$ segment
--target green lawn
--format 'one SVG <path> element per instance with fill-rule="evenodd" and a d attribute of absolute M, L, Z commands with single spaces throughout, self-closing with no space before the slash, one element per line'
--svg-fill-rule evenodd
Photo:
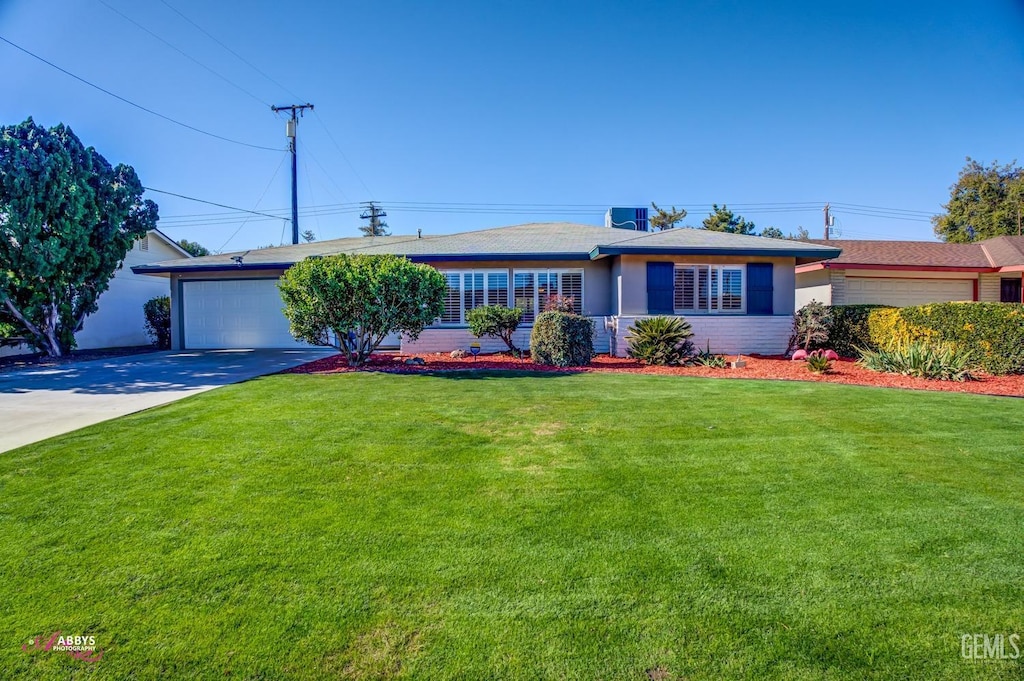
<path fill-rule="evenodd" d="M 229 387 L 0 455 L 0 676 L 31 678 L 296 678 L 708 679 L 727 678 L 1023 678 L 1020 661 L 966 662 L 960 657 L 962 633 L 1024 633 L 1024 400 L 801 383 L 730 381 L 630 375 L 415 376 L 361 375 L 275 376 Z M 104 657 L 92 665 L 55 652 L 23 652 L 22 642 L 55 632 L 95 635 Z"/>

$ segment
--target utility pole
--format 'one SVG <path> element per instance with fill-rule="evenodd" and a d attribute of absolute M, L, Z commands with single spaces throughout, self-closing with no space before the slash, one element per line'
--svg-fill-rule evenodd
<path fill-rule="evenodd" d="M 291 153 L 291 192 L 292 214 L 292 244 L 299 244 L 298 211 L 297 188 L 297 114 L 304 114 L 305 109 L 313 110 L 314 106 L 310 103 L 300 105 L 271 106 L 272 111 L 276 113 L 283 111 L 290 111 L 290 117 L 286 122 L 286 135 L 289 139 L 289 149 Z"/>
<path fill-rule="evenodd" d="M 830 204 L 827 202 L 823 210 L 824 212 L 824 240 L 828 241 L 830 238 Z"/>
<path fill-rule="evenodd" d="M 359 228 L 368 236 L 388 236 L 386 230 L 387 224 L 379 218 L 386 217 L 387 213 L 372 201 L 362 203 L 367 208 L 361 213 L 360 218 L 365 220 L 369 220 L 369 226 Z"/>

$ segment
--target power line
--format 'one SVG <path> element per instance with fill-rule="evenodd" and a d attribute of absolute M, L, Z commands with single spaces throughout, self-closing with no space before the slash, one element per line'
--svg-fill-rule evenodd
<path fill-rule="evenodd" d="M 281 149 L 252 144 L 218 135 L 198 128 L 150 109 L 125 98 L 83 78 L 55 64 L 0 35 L 0 40 L 41 62 L 85 84 L 133 107 L 182 127 L 219 140 L 252 148 L 277 152 Z"/>
<path fill-rule="evenodd" d="M 166 6 L 222 48 L 248 66 L 264 78 L 289 94 L 296 101 L 303 101 L 305 98 L 300 97 L 286 86 L 275 79 L 223 42 L 171 4 L 165 0 L 159 0 Z M 328 137 L 363 188 L 367 191 L 371 198 L 374 198 L 372 192 L 342 148 L 326 123 L 316 110 L 313 110 L 314 116 L 323 128 Z M 325 174 L 329 175 L 325 169 Z"/>
<path fill-rule="evenodd" d="M 935 215 L 936 211 L 922 211 L 897 208 L 888 208 L 875 206 L 871 206 L 859 204 L 839 203 L 832 203 L 836 206 L 842 206 L 862 209 L 883 210 L 881 211 L 916 214 L 929 217 Z"/>
<path fill-rule="evenodd" d="M 338 189 L 343 199 L 347 200 L 349 198 L 346 193 L 337 183 L 330 174 L 313 153 L 305 142 L 302 142 L 303 151 L 310 156 L 323 173 L 326 178 Z"/>
<path fill-rule="evenodd" d="M 225 44 L 201 26 L 165 0 L 159 0 L 166 6 L 222 48 L 266 79 L 289 94 L 296 100 L 302 100 L 303 98 L 298 96 L 288 88 L 264 72 L 251 62 Z"/>
<path fill-rule="evenodd" d="M 132 18 L 126 15 L 116 8 L 109 4 L 104 0 L 96 0 L 101 4 L 138 28 L 177 52 L 199 66 L 263 105 L 269 106 L 269 103 L 263 100 L 251 92 L 190 55 Z"/>
<path fill-rule="evenodd" d="M 286 219 L 285 217 L 272 215 L 268 213 L 264 213 L 231 206 L 172 192 L 157 189 L 149 187 L 142 187 L 147 191 L 173 196 L 191 201 L 229 209 L 233 211 L 268 217 L 276 219 Z"/>
<path fill-rule="evenodd" d="M 354 175 L 372 199 L 374 194 L 369 188 L 347 156 L 331 132 L 326 123 L 319 114 L 314 110 L 314 116 L 320 123 L 329 138 L 341 156 L 352 171 Z"/>
<path fill-rule="evenodd" d="M 255 211 L 259 206 L 266 194 L 269 190 L 277 176 L 286 158 L 288 158 L 289 154 L 283 155 L 270 180 L 262 192 L 253 209 Z M 223 252 L 226 246 L 251 219 L 251 216 L 247 216 L 246 218 L 224 243 L 217 252 Z"/>

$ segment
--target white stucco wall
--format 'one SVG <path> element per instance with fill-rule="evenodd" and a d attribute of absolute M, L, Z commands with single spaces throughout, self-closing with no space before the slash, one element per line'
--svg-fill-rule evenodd
<path fill-rule="evenodd" d="M 831 279 L 829 270 L 823 269 L 795 274 L 796 287 L 795 292 L 795 309 L 799 309 L 813 300 L 828 305 L 832 305 L 832 292 Z"/>
<path fill-rule="evenodd" d="M 150 298 L 169 295 L 169 282 L 168 278 L 134 274 L 130 268 L 135 265 L 181 258 L 181 252 L 168 245 L 159 237 L 151 235 L 146 239 L 148 250 L 141 250 L 142 241 L 137 241 L 126 255 L 123 265 L 115 274 L 107 291 L 102 294 L 98 301 L 98 310 L 84 321 L 83 328 L 75 335 L 79 349 L 90 349 L 127 346 L 148 345 L 152 342 L 145 332 L 143 306 Z"/>

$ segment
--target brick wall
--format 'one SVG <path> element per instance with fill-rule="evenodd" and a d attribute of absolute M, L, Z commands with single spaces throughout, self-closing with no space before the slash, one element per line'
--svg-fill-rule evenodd
<path fill-rule="evenodd" d="M 480 343 L 482 353 L 489 353 L 507 351 L 507 346 L 498 338 L 475 338 L 466 327 L 436 327 L 425 329 L 416 341 L 412 341 L 402 338 L 401 351 L 405 354 L 445 353 L 460 348 L 468 351 L 470 344 L 474 342 Z M 599 353 L 609 353 L 609 333 L 605 328 L 604 317 L 591 317 L 595 323 L 594 340 L 595 351 Z M 521 326 L 513 337 L 513 341 L 518 348 L 528 349 L 532 326 Z"/>
<path fill-rule="evenodd" d="M 711 352 L 719 354 L 783 354 L 787 348 L 792 329 L 792 317 L 787 315 L 767 316 L 755 316 L 739 315 L 733 316 L 695 315 L 686 318 L 694 333 L 692 341 L 698 349 L 705 350 L 710 342 Z M 643 317 L 621 316 L 616 318 L 618 326 L 612 341 L 613 355 L 625 356 L 628 346 L 625 337 L 634 321 Z"/>

